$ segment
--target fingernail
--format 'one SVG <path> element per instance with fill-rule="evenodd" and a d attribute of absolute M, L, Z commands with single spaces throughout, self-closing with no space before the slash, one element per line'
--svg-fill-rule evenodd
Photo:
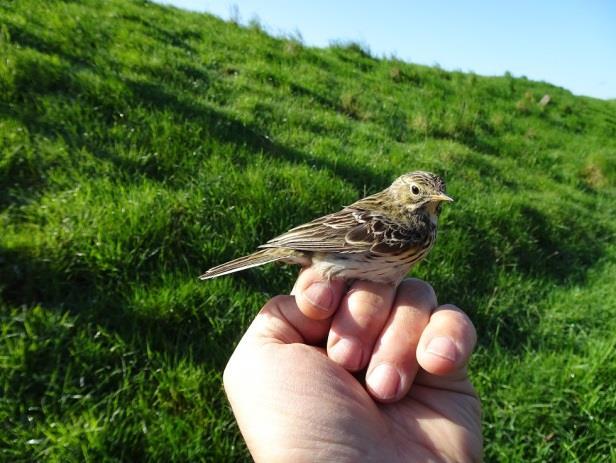
<path fill-rule="evenodd" d="M 457 354 L 457 349 L 455 345 L 451 339 L 447 337 L 436 337 L 431 340 L 428 345 L 426 351 L 431 354 L 447 359 L 453 362 L 457 361 L 456 360 Z"/>
<path fill-rule="evenodd" d="M 352 337 L 342 337 L 331 346 L 328 350 L 328 356 L 334 361 L 345 368 L 352 371 L 358 370 L 360 368 L 362 359 L 362 350 L 360 342 L 356 339 Z"/>
<path fill-rule="evenodd" d="M 401 377 L 397 369 L 389 364 L 380 364 L 370 372 L 367 378 L 367 384 L 373 394 L 377 397 L 383 400 L 387 400 L 395 398 L 399 389 L 401 381 Z"/>
<path fill-rule="evenodd" d="M 322 310 L 330 311 L 334 296 L 331 286 L 327 283 L 319 281 L 312 284 L 304 291 L 304 297 L 314 306 Z"/>

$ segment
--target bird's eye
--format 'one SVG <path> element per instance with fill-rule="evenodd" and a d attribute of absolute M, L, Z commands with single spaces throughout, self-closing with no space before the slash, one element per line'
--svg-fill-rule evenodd
<path fill-rule="evenodd" d="M 415 185 L 413 185 L 411 189 L 411 190 L 414 195 L 418 195 L 420 191 L 418 187 Z"/>

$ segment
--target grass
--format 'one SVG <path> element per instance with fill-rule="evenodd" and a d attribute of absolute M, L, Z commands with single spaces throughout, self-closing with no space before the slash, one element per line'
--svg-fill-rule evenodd
<path fill-rule="evenodd" d="M 470 371 L 484 404 L 485 461 L 616 461 L 616 247 L 616 103 L 575 96 L 553 85 L 510 76 L 484 77 L 375 57 L 362 45 L 338 43 L 324 50 L 307 47 L 296 38 L 272 38 L 255 22 L 247 27 L 142 1 L 70 2 L 25 0 L 0 3 L 0 459 L 7 461 L 248 461 L 249 457 L 222 392 L 221 374 L 227 358 L 256 311 L 269 296 L 289 291 L 296 269 L 272 266 L 205 283 L 195 279 L 207 267 L 250 251 L 269 237 L 384 187 L 400 173 L 421 168 L 443 173 L 456 203 L 444 210 L 438 246 L 413 274 L 432 282 L 441 299 L 461 305 L 476 323 L 480 340 Z"/>

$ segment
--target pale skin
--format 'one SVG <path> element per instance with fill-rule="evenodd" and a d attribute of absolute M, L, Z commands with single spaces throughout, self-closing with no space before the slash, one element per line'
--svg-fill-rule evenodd
<path fill-rule="evenodd" d="M 476 341 L 475 329 L 465 313 L 453 305 L 438 305 L 434 291 L 428 284 L 416 279 L 404 280 L 398 288 L 359 280 L 349 288 L 340 280 L 323 281 L 316 271 L 309 268 L 302 271 L 290 296 L 276 296 L 263 307 L 236 348 L 224 372 L 224 385 L 241 431 L 255 462 L 472 462 L 481 460 L 482 450 L 480 402 L 468 378 L 466 366 Z"/>

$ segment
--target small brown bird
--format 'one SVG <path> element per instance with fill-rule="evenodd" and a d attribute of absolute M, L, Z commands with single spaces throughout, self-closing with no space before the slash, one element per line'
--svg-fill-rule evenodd
<path fill-rule="evenodd" d="M 385 190 L 357 201 L 338 212 L 320 218 L 294 228 L 260 246 L 261 250 L 212 268 L 199 277 L 204 280 L 272 262 L 279 261 L 307 266 L 312 265 L 326 278 L 343 278 L 349 280 L 359 279 L 396 285 L 402 280 L 412 266 L 426 256 L 435 242 L 438 217 L 442 201 L 453 201 L 445 192 L 445 183 L 440 177 L 428 172 L 417 171 L 400 176 Z"/>

